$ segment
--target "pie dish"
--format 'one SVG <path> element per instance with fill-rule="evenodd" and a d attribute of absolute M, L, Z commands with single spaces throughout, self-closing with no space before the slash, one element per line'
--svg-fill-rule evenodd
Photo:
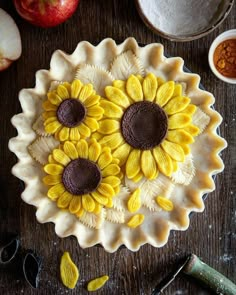
<path fill-rule="evenodd" d="M 105 39 L 95 47 L 87 42 L 80 42 L 74 52 L 70 55 L 58 50 L 53 54 L 50 65 L 50 70 L 39 70 L 36 74 L 36 83 L 34 88 L 21 90 L 19 98 L 23 112 L 14 116 L 12 122 L 19 134 L 9 141 L 9 149 L 17 155 L 18 163 L 12 168 L 12 173 L 26 184 L 21 198 L 27 203 L 36 207 L 36 218 L 40 223 L 53 222 L 58 236 L 63 237 L 75 235 L 81 247 L 85 248 L 100 244 L 109 252 L 114 252 L 122 245 L 135 252 L 147 242 L 155 247 L 161 247 L 167 242 L 170 230 L 186 230 L 189 225 L 189 212 L 200 212 L 204 210 L 203 195 L 216 189 L 212 177 L 223 170 L 224 166 L 219 154 L 226 146 L 226 141 L 215 132 L 223 119 L 212 107 L 214 100 L 213 94 L 199 89 L 200 76 L 182 71 L 184 63 L 180 57 L 168 58 L 164 56 L 162 44 L 155 43 L 140 47 L 134 38 L 128 38 L 118 46 L 113 39 Z"/>

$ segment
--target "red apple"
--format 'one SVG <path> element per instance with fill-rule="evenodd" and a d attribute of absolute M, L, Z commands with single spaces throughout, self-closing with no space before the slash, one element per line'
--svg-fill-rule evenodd
<path fill-rule="evenodd" d="M 20 57 L 22 50 L 21 39 L 19 31 L 13 19 L 4 10 L 0 8 L 0 71 L 2 71 L 9 67 L 12 62 Z"/>
<path fill-rule="evenodd" d="M 46 28 L 47 27 L 52 27 L 57 25 L 65 21 L 72 16 L 76 9 L 79 2 L 79 0 L 14 0 L 14 4 L 18 13 L 26 20 L 35 25 Z"/>

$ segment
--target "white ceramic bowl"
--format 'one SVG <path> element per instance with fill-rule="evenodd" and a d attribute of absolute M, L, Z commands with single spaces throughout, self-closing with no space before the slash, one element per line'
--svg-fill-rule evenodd
<path fill-rule="evenodd" d="M 213 55 L 216 48 L 220 43 L 228 39 L 236 39 L 236 29 L 234 29 L 226 31 L 218 36 L 213 42 L 209 50 L 208 59 L 210 67 L 212 71 L 215 75 L 217 77 L 221 80 L 228 83 L 235 84 L 236 84 L 236 78 L 230 78 L 226 77 L 219 73 L 219 72 L 216 68 L 213 61 Z"/>

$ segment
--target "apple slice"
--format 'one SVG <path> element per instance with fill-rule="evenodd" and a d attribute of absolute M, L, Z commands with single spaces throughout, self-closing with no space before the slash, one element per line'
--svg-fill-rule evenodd
<path fill-rule="evenodd" d="M 20 34 L 18 28 L 15 23 L 11 16 L 7 14 L 4 10 L 0 8 L 0 71 L 2 71 L 9 67 L 12 62 L 20 57 L 22 50 L 21 39 Z"/>

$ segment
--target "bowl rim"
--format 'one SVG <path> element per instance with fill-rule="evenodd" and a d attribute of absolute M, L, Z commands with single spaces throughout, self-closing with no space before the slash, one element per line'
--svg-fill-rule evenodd
<path fill-rule="evenodd" d="M 236 84 L 236 78 L 231 78 L 223 76 L 216 68 L 214 63 L 213 60 L 213 55 L 216 48 L 222 41 L 226 40 L 231 39 L 231 38 L 236 39 L 236 29 L 233 29 L 225 31 L 216 37 L 213 41 L 210 47 L 208 54 L 208 62 L 211 69 L 214 75 L 221 80 L 228 83 L 232 84 Z"/>
<path fill-rule="evenodd" d="M 225 12 L 219 20 L 213 25 L 209 28 L 203 31 L 188 36 L 181 36 L 181 35 L 177 37 L 176 35 L 168 34 L 160 30 L 154 26 L 144 14 L 142 8 L 140 4 L 140 0 L 135 0 L 135 2 L 136 8 L 142 20 L 146 25 L 149 29 L 151 29 L 154 33 L 159 35 L 162 37 L 171 41 L 184 42 L 190 41 L 201 38 L 208 34 L 217 28 L 226 18 L 230 12 L 233 6 L 235 0 L 231 0 Z"/>

